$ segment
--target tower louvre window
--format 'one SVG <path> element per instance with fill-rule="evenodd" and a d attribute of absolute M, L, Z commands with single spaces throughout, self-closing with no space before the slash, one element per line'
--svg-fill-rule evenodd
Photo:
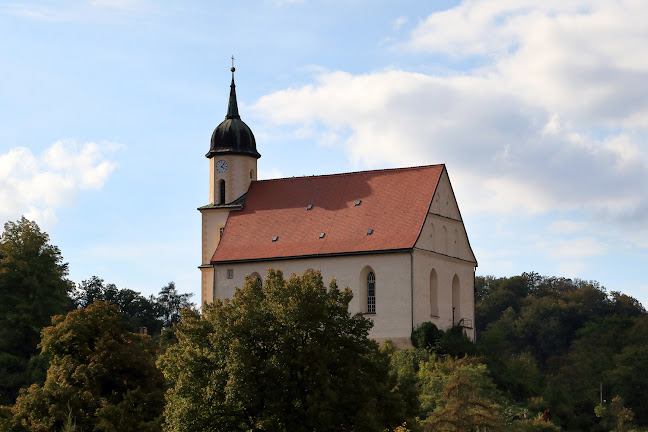
<path fill-rule="evenodd" d="M 225 180 L 220 180 L 220 197 L 219 204 L 225 204 L 226 200 L 225 195 L 226 197 L 226 189 Z"/>

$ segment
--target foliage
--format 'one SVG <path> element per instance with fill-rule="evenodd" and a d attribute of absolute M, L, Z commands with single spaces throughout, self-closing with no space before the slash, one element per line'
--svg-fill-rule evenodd
<path fill-rule="evenodd" d="M 17 395 L 20 388 L 42 379 L 46 366 L 37 357 L 41 329 L 49 324 L 52 316 L 64 313 L 72 308 L 68 295 L 72 285 L 66 278 L 69 269 L 63 261 L 60 250 L 49 243 L 49 236 L 40 230 L 37 224 L 23 217 L 19 222 L 6 222 L 0 241 L 0 404 L 12 403 Z"/>
<path fill-rule="evenodd" d="M 170 282 L 161 289 L 155 301 L 157 306 L 159 315 L 162 319 L 162 324 L 164 328 L 170 328 L 175 324 L 179 323 L 181 319 L 180 314 L 181 310 L 185 308 L 191 308 L 196 306 L 188 300 L 194 295 L 191 293 L 180 294 L 177 290 L 174 282 Z"/>
<path fill-rule="evenodd" d="M 479 352 L 483 355 L 495 382 L 511 403 L 531 407 L 534 400 L 543 399 L 551 407 L 555 421 L 563 424 L 567 430 L 597 430 L 597 422 L 592 413 L 599 400 L 601 385 L 605 392 L 623 396 L 641 424 L 648 424 L 648 401 L 644 396 L 648 389 L 648 322 L 645 309 L 636 299 L 614 291 L 609 293 L 596 282 L 543 276 L 532 272 L 509 278 L 477 277 L 475 310 Z"/>
<path fill-rule="evenodd" d="M 611 432 L 627 432 L 636 431 L 633 424 L 634 414 L 631 409 L 625 407 L 623 398 L 619 396 L 615 396 L 609 405 L 598 405 L 595 409 L 596 416 L 602 419 L 602 426 L 607 430 L 611 430 Z"/>
<path fill-rule="evenodd" d="M 422 415 L 425 419 L 423 423 L 426 431 L 452 431 L 463 432 L 485 430 L 500 430 L 504 426 L 499 412 L 500 406 L 494 401 L 498 397 L 496 388 L 489 376 L 485 365 L 480 363 L 476 358 L 466 357 L 460 359 L 448 358 L 422 363 L 418 374 L 421 385 L 421 403 Z"/>
<path fill-rule="evenodd" d="M 410 339 L 414 348 L 424 348 L 429 349 L 440 355 L 449 355 L 457 357 L 467 355 L 476 355 L 476 348 L 474 344 L 465 334 L 462 327 L 456 326 L 451 328 L 446 331 L 439 330 L 436 325 L 430 322 L 424 322 L 412 331 Z"/>
<path fill-rule="evenodd" d="M 518 421 L 512 424 L 507 426 L 507 431 L 520 432 L 558 432 L 562 430 L 560 427 L 542 418 L 542 414 L 540 414 L 532 419 Z"/>
<path fill-rule="evenodd" d="M 83 431 L 156 431 L 160 429 L 162 407 L 164 399 L 164 378 L 155 366 L 155 352 L 149 337 L 128 332 L 126 323 L 123 316 L 116 307 L 105 302 L 96 302 L 83 309 L 79 309 L 53 319 L 53 326 L 44 329 L 41 345 L 43 355 L 51 359 L 44 386 L 33 385 L 27 390 L 22 390 L 13 409 L 12 431 L 48 431 L 78 430 Z"/>
<path fill-rule="evenodd" d="M 85 280 L 74 289 L 72 296 L 77 307 L 85 307 L 96 300 L 109 302 L 117 306 L 124 315 L 127 321 L 129 331 L 139 332 L 141 328 L 146 328 L 147 333 L 153 335 L 159 335 L 163 329 L 171 327 L 180 320 L 180 312 L 182 308 L 195 306 L 188 299 L 194 294 L 180 294 L 175 287 L 175 282 L 170 282 L 160 290 L 158 297 L 152 296 L 147 298 L 135 291 L 128 289 L 120 289 L 114 284 L 105 284 L 103 279 L 93 275 L 90 279 Z"/>
<path fill-rule="evenodd" d="M 203 316 L 194 311 L 183 310 L 183 321 L 177 328 L 178 343 L 170 348 L 158 361 L 172 387 L 167 393 L 166 431 L 242 431 L 246 430 L 305 431 L 381 430 L 396 427 L 407 420 L 406 407 L 396 383 L 396 378 L 389 370 L 389 360 L 367 336 L 372 324 L 360 314 L 352 315 L 347 310 L 353 294 L 349 289 L 340 290 L 333 279 L 327 291 L 319 272 L 309 271 L 300 276 L 294 274 L 286 282 L 282 273 L 271 269 L 265 282 L 247 279 L 244 287 L 236 290 L 233 298 L 204 305 Z"/>
<path fill-rule="evenodd" d="M 159 318 L 159 314 L 155 304 L 152 299 L 148 299 L 139 293 L 129 289 L 120 289 L 113 283 L 105 284 L 103 279 L 93 275 L 89 280 L 85 280 L 75 288 L 73 295 L 74 300 L 77 307 L 84 308 L 96 301 L 106 301 L 116 305 L 124 316 L 127 322 L 128 330 L 132 332 L 139 332 L 141 328 L 145 327 L 148 333 L 153 335 L 161 333 L 162 327 L 162 322 Z"/>

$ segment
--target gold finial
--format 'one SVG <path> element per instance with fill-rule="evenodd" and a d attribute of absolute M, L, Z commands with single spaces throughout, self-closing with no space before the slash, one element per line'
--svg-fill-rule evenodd
<path fill-rule="evenodd" d="M 235 71 L 234 62 L 235 59 L 233 55 L 232 54 L 231 61 L 232 59 L 232 63 L 231 72 L 233 73 Z"/>

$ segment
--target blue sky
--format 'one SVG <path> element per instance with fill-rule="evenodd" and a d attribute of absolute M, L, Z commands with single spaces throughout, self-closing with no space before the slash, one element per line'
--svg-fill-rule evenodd
<path fill-rule="evenodd" d="M 25 215 L 37 221 L 61 250 L 75 282 L 97 275 L 115 284 L 151 295 L 173 279 L 181 290 L 199 295 L 200 216 L 196 208 L 208 202 L 208 151 L 211 132 L 224 119 L 229 89 L 231 55 L 235 55 L 237 92 L 242 119 L 254 130 L 260 154 L 259 175 L 267 178 L 446 163 L 479 266 L 478 275 L 510 276 L 524 272 L 599 280 L 609 290 L 626 292 L 648 305 L 648 279 L 643 271 L 648 259 L 648 56 L 648 4 L 630 0 L 557 0 L 415 1 L 399 2 L 354 0 L 342 1 L 156 2 L 140 0 L 99 0 L 89 1 L 0 2 L 0 217 L 4 222 Z"/>

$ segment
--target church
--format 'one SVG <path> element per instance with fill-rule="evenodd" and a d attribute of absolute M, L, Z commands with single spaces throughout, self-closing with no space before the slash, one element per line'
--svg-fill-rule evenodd
<path fill-rule="evenodd" d="M 286 276 L 311 269 L 320 270 L 326 284 L 334 277 L 341 288 L 350 287 L 354 295 L 350 308 L 351 313 L 361 313 L 375 323 L 369 336 L 378 341 L 391 339 L 396 346 L 407 346 L 412 329 L 428 321 L 443 329 L 459 325 L 470 338 L 474 340 L 474 279 L 477 262 L 472 251 L 446 168 L 444 164 L 327 175 L 257 180 L 257 162 L 260 157 L 252 131 L 239 116 L 233 69 L 227 116 L 213 132 L 209 152 L 209 203 L 197 209 L 202 213 L 202 262 L 200 266 L 202 303 L 233 296 L 235 287 L 244 285 L 246 275 L 263 279 L 270 267 L 282 270 Z"/>

